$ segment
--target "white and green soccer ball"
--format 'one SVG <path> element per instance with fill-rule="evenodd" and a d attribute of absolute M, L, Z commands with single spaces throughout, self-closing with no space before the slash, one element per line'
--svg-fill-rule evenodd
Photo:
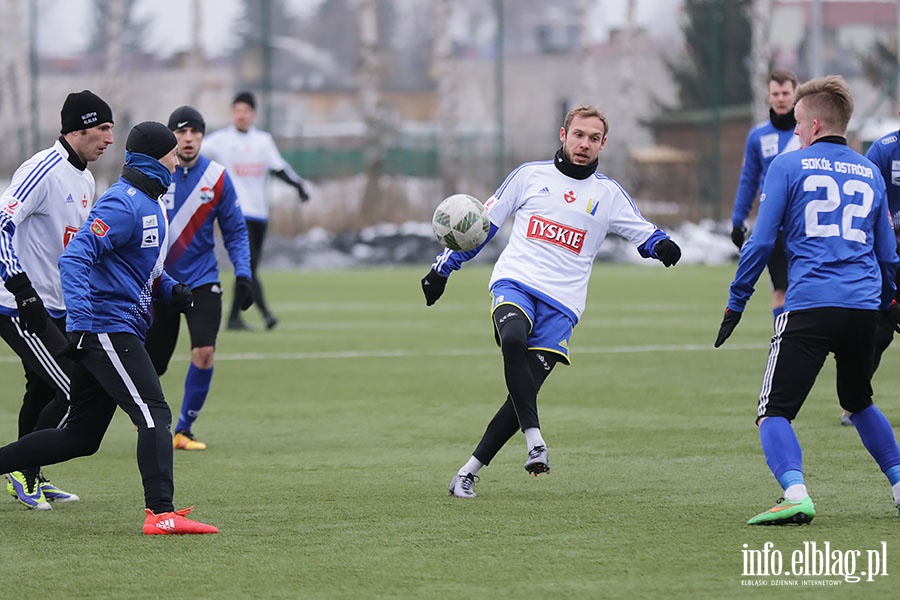
<path fill-rule="evenodd" d="M 444 199 L 435 210 L 432 221 L 433 232 L 438 242 L 447 248 L 456 251 L 467 251 L 476 248 L 486 240 L 490 227 L 490 222 L 484 205 L 476 198 L 467 194 L 454 194 Z"/>

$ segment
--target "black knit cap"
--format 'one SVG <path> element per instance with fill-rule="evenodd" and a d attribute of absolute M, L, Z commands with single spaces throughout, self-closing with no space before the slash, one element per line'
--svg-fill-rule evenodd
<path fill-rule="evenodd" d="M 202 116 L 198 110 L 191 106 L 185 105 L 174 110 L 171 114 L 168 121 L 168 126 L 169 130 L 174 131 L 181 128 L 190 127 L 201 133 L 205 133 L 205 122 Z"/>
<path fill-rule="evenodd" d="M 145 121 L 134 126 L 126 139 L 126 151 L 139 153 L 147 155 L 158 160 L 165 156 L 177 145 L 177 141 L 173 133 L 164 124 L 154 121 Z"/>
<path fill-rule="evenodd" d="M 105 123 L 113 123 L 113 117 L 111 108 L 106 102 L 89 90 L 85 90 L 68 94 L 61 110 L 61 134 L 92 128 Z"/>
<path fill-rule="evenodd" d="M 254 95 L 248 91 L 242 91 L 237 94 L 234 98 L 232 104 L 245 103 L 255 110 L 256 106 L 255 99 Z"/>

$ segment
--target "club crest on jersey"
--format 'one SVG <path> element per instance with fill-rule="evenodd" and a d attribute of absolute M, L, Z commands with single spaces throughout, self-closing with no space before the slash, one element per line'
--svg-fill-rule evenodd
<path fill-rule="evenodd" d="M 209 187 L 205 186 L 200 188 L 199 193 L 199 198 L 201 203 L 207 203 L 213 200 L 214 196 L 214 189 Z"/>
<path fill-rule="evenodd" d="M 70 241 L 74 238 L 78 230 L 79 229 L 68 225 L 65 227 L 64 234 L 63 243 L 64 249 Z"/>
<path fill-rule="evenodd" d="M 83 195 L 81 203 L 83 208 L 87 208 L 88 207 L 89 201 L 86 193 Z"/>
<path fill-rule="evenodd" d="M 567 203 L 571 204 L 577 200 L 575 192 L 571 190 L 568 190 L 564 195 L 564 199 Z"/>
<path fill-rule="evenodd" d="M 586 231 L 550 220 L 534 214 L 529 220 L 526 238 L 549 243 L 563 248 L 576 254 L 580 254 L 584 244 Z"/>
<path fill-rule="evenodd" d="M 98 237 L 105 237 L 110 229 L 108 225 L 99 218 L 95 218 L 90 227 L 91 232 Z"/>

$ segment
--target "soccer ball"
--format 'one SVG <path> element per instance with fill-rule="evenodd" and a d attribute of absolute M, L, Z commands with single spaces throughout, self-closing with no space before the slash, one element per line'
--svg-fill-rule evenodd
<path fill-rule="evenodd" d="M 490 227 L 490 222 L 485 208 L 481 202 L 469 194 L 455 194 L 446 198 L 438 205 L 433 216 L 432 223 L 433 231 L 437 241 L 447 248 L 456 251 L 467 251 L 476 248 L 486 240 Z"/>

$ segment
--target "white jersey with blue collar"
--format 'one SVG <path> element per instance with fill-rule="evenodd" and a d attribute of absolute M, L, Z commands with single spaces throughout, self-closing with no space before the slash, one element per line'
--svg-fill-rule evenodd
<path fill-rule="evenodd" d="M 588 285 L 594 261 L 607 234 L 616 234 L 637 245 L 642 256 L 651 258 L 654 244 L 668 236 L 643 217 L 630 197 L 617 182 L 598 172 L 582 180 L 566 176 L 550 160 L 524 164 L 511 173 L 486 204 L 494 232 L 511 216 L 515 218 L 508 244 L 496 262 L 489 285 L 501 280 L 512 280 L 525 285 L 552 300 L 577 321 L 584 311 Z M 445 276 L 476 254 L 446 250 L 440 255 L 434 267 L 437 272 Z"/>

